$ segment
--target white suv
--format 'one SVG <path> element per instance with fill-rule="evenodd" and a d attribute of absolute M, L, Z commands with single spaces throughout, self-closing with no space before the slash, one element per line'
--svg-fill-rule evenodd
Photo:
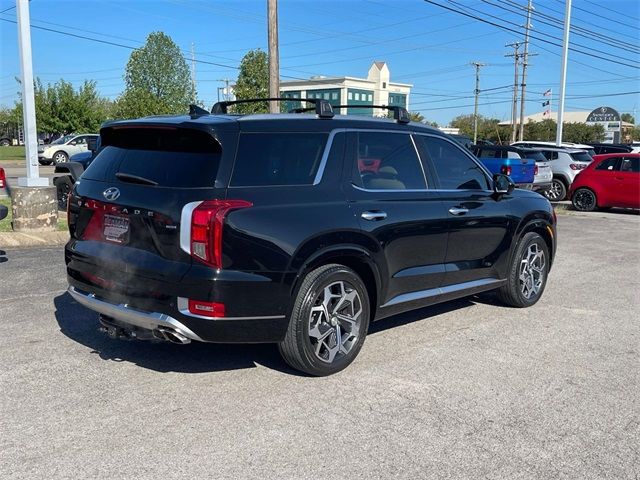
<path fill-rule="evenodd" d="M 577 174 L 591 163 L 592 158 L 588 153 L 581 149 L 559 148 L 555 147 L 544 148 L 538 147 L 550 164 L 553 175 L 551 187 L 545 194 L 550 201 L 560 201 L 565 199 L 570 186 Z"/>
<path fill-rule="evenodd" d="M 62 137 L 48 145 L 39 146 L 38 153 L 38 160 L 41 165 L 48 165 L 55 163 L 67 162 L 71 156 L 88 150 L 87 141 L 90 138 L 99 138 L 98 134 L 85 134 L 83 135 L 68 135 Z"/>
<path fill-rule="evenodd" d="M 578 149 L 586 151 L 589 155 L 593 157 L 596 153 L 592 146 L 584 144 L 573 143 L 569 142 L 563 142 L 560 147 L 557 147 L 555 142 L 535 141 L 517 141 L 512 144 L 512 146 L 517 146 L 537 148 L 548 148 L 546 147 L 565 148 Z"/>

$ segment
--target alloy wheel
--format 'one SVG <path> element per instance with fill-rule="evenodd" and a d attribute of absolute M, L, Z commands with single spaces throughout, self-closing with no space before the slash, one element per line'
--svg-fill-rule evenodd
<path fill-rule="evenodd" d="M 587 189 L 582 188 L 577 191 L 574 195 L 573 202 L 576 209 L 583 211 L 590 211 L 596 208 L 596 200 L 595 196 L 593 192 Z"/>
<path fill-rule="evenodd" d="M 549 200 L 554 201 L 558 201 L 562 199 L 561 197 L 563 192 L 563 187 L 560 183 L 559 181 L 554 180 L 552 183 L 551 187 L 547 191 L 546 193 Z"/>
<path fill-rule="evenodd" d="M 355 287 L 346 281 L 336 281 L 325 287 L 315 300 L 309 316 L 309 336 L 316 356 L 325 363 L 332 363 L 335 359 L 348 354 L 357 342 L 360 328 L 363 309 L 361 299 Z"/>
<path fill-rule="evenodd" d="M 544 252 L 537 243 L 532 243 L 525 252 L 521 260 L 520 265 L 519 282 L 522 295 L 529 301 L 539 294 L 544 283 L 545 267 L 545 259 Z"/>

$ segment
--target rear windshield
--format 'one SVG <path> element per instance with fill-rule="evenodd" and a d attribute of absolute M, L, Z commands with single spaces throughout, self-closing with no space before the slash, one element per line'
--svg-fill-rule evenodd
<path fill-rule="evenodd" d="M 103 148 L 83 174 L 81 178 L 104 181 L 118 182 L 116 174 L 121 173 L 149 180 L 160 186 L 183 188 L 214 187 L 221 156 L 221 145 L 208 133 L 196 130 L 173 128 L 164 129 L 152 128 L 124 128 L 122 129 L 105 129 L 102 133 Z"/>
<path fill-rule="evenodd" d="M 537 162 L 547 162 L 547 158 L 545 157 L 541 151 L 535 151 L 531 152 L 524 152 L 524 158 L 530 159 L 534 159 Z"/>
<path fill-rule="evenodd" d="M 570 153 L 571 158 L 575 161 L 582 162 L 590 162 L 592 161 L 592 157 L 586 152 L 577 152 L 575 153 Z"/>

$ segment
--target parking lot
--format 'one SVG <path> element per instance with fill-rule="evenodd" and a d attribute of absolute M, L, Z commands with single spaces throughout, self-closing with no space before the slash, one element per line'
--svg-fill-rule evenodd
<path fill-rule="evenodd" d="M 495 305 L 491 297 L 470 298 L 374 323 L 363 349 L 353 365 L 338 375 L 325 378 L 302 377 L 285 365 L 273 345 L 154 344 L 111 340 L 98 332 L 95 315 L 72 301 L 65 291 L 66 280 L 61 249 L 9 250 L 0 258 L 0 315 L 4 329 L 0 339 L 0 381 L 2 386 L 0 426 L 0 475 L 4 478 L 327 478 L 637 478 L 640 473 L 640 264 L 640 215 L 625 213 L 559 214 L 559 248 L 544 297 L 531 309 L 517 310 Z"/>

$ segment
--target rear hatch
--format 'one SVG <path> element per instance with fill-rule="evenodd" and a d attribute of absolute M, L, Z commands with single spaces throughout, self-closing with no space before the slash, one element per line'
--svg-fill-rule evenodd
<path fill-rule="evenodd" d="M 552 172 L 551 167 L 548 161 L 541 151 L 528 151 L 523 154 L 527 158 L 535 161 L 535 168 L 534 173 L 536 182 L 551 181 L 552 177 Z"/>
<path fill-rule="evenodd" d="M 164 282 L 179 282 L 193 264 L 191 255 L 181 248 L 181 216 L 185 206 L 193 202 L 225 198 L 225 188 L 216 188 L 216 181 L 222 159 L 222 145 L 207 129 L 160 125 L 156 126 L 123 125 L 102 128 L 102 149 L 77 183 L 69 202 L 69 224 L 71 239 L 67 249 L 68 272 L 72 278 L 110 290 L 144 289 L 145 285 L 154 285 L 154 291 Z"/>

